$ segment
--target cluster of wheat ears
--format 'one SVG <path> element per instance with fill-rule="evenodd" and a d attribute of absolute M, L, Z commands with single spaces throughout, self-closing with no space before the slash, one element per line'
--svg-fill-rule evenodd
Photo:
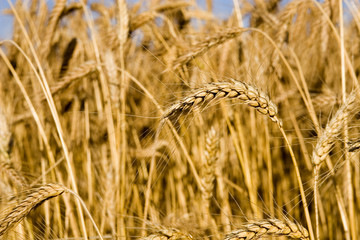
<path fill-rule="evenodd" d="M 266 238 L 317 240 L 324 239 L 360 239 L 360 189 L 359 136 L 360 18 L 360 3 L 355 0 L 295 0 L 291 1 L 269 0 L 233 0 L 232 13 L 224 17 L 217 16 L 217 1 L 207 0 L 201 6 L 194 0 L 109 1 L 63 0 L 50 1 L 42 0 L 7 0 L 10 7 L 1 13 L 14 17 L 12 39 L 0 41 L 0 239 L 157 239 L 211 239 L 244 240 Z"/>

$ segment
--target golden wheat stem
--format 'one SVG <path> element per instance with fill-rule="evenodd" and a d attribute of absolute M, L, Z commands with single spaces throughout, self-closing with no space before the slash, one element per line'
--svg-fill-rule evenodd
<path fill-rule="evenodd" d="M 66 189 L 66 191 L 70 193 L 78 199 L 83 207 L 85 212 L 88 216 L 101 240 L 104 240 L 104 238 L 103 238 L 101 233 L 97 225 L 90 212 L 86 206 L 85 202 L 82 199 L 77 193 L 69 189 Z"/>
<path fill-rule="evenodd" d="M 347 146 L 345 143 L 345 154 L 344 152 L 345 160 L 345 169 L 346 173 L 345 180 L 347 183 L 347 189 L 348 211 L 350 223 L 350 230 L 352 239 L 356 239 L 357 236 L 356 231 L 355 212 L 353 190 L 352 177 L 351 168 L 351 164 L 348 151 L 347 150 Z M 344 40 L 345 42 L 344 31 L 344 22 L 343 1 L 339 0 L 339 17 L 340 23 L 339 21 L 340 35 L 340 46 L 341 68 L 342 92 L 342 97 L 343 103 L 346 103 L 346 77 L 345 54 L 345 47 Z M 347 143 L 348 141 L 348 126 L 347 119 L 345 119 L 344 126 L 344 142 Z"/>
<path fill-rule="evenodd" d="M 108 82 L 106 81 L 104 72 L 101 63 L 100 53 L 97 41 L 97 35 L 95 31 L 95 27 L 93 18 L 86 6 L 86 2 L 84 0 L 80 0 L 84 13 L 86 21 L 89 27 L 90 31 L 92 44 L 99 73 L 99 81 L 101 86 L 103 97 L 105 104 L 105 110 L 107 130 L 110 133 L 114 133 L 108 135 L 108 140 L 110 147 L 110 154 L 112 163 L 118 173 L 120 165 L 119 160 L 120 159 L 117 147 L 116 133 L 113 115 L 111 104 L 111 100 L 109 90 Z M 119 196 L 119 192 L 116 188 L 115 196 Z M 116 178 L 120 178 L 119 177 L 117 173 Z M 123 139 L 122 140 L 122 144 L 124 144 Z"/>
<path fill-rule="evenodd" d="M 345 125 L 352 114 L 352 112 L 356 110 L 356 104 L 357 90 L 355 90 L 351 93 L 350 93 L 346 100 L 326 126 L 318 138 L 316 145 L 313 151 L 312 160 L 315 169 L 314 174 L 314 190 L 316 194 L 315 197 L 315 210 L 318 208 L 316 199 L 318 192 L 318 181 L 320 168 L 322 163 L 327 159 L 336 139 Z M 344 212 L 344 206 L 340 191 L 336 185 L 336 195 L 338 199 L 339 208 L 342 218 L 345 231 L 346 232 L 348 228 L 347 217 L 343 215 L 347 212 Z M 346 234 L 346 239 L 350 238 Z M 334 174 L 332 171 L 331 173 L 332 177 Z M 318 222 L 318 219 L 315 220 Z"/>
<path fill-rule="evenodd" d="M 122 236 L 126 236 L 126 230 L 123 215 L 125 211 L 125 206 L 126 184 L 125 180 L 126 174 L 126 151 L 127 147 L 126 130 L 126 99 L 127 83 L 128 81 L 124 72 L 122 70 L 121 75 L 121 80 L 120 99 L 121 107 L 120 112 L 116 113 L 121 116 L 118 116 L 118 128 L 120 128 L 121 142 L 121 149 L 120 164 L 118 168 L 116 173 L 118 177 L 118 183 L 120 186 L 119 199 L 120 197 L 120 203 L 118 206 L 120 215 L 118 227 L 120 231 L 118 231 Z M 125 70 L 125 54 L 124 50 L 125 44 L 128 38 L 129 30 L 129 17 L 127 5 L 125 0 L 117 0 L 118 10 L 119 32 L 118 32 L 120 43 L 119 53 L 120 63 L 120 67 Z"/>
<path fill-rule="evenodd" d="M 316 234 L 316 238 L 319 240 L 320 238 L 320 230 L 319 217 L 318 200 L 318 188 L 319 174 L 320 166 L 318 165 L 314 167 L 314 200 L 315 212 L 315 216 Z"/>
<path fill-rule="evenodd" d="M 238 25 L 241 29 L 243 26 L 243 21 L 241 11 L 240 5 L 240 1 L 238 0 L 233 0 L 234 8 L 234 9 L 238 23 Z"/>
<path fill-rule="evenodd" d="M 303 205 L 304 210 L 310 234 L 310 239 L 314 239 L 310 215 L 307 202 L 305 193 L 301 178 L 300 170 L 299 169 L 295 156 L 289 141 L 282 126 L 278 124 L 280 130 L 285 140 L 289 150 L 290 154 L 295 170 L 299 187 Z"/>
<path fill-rule="evenodd" d="M 235 129 L 225 108 L 223 108 L 223 112 L 225 120 L 227 124 L 233 143 L 242 171 L 243 171 L 245 184 L 249 193 L 249 197 L 251 205 L 251 209 L 252 209 L 255 216 L 260 216 L 260 214 L 257 203 L 258 199 L 257 198 L 256 188 L 254 185 L 254 177 L 253 177 L 248 157 L 245 151 L 242 151 L 242 149 L 245 149 L 244 142 L 245 140 L 242 127 L 239 123 L 237 117 L 235 117 L 237 122 L 236 124 L 239 128 Z"/>

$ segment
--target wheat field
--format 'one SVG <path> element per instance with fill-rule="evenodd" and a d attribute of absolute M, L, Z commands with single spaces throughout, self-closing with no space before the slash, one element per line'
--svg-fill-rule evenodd
<path fill-rule="evenodd" d="M 0 42 L 0 239 L 23 240 L 138 239 L 148 240 L 203 239 L 246 240 L 254 239 L 353 240 L 360 239 L 360 124 L 359 82 L 360 74 L 360 3 L 356 0 L 291 0 L 233 0 L 232 14 L 223 18 L 216 15 L 214 1 L 176 0 L 127 1 L 45 0 L 7 0 L 10 8 L 0 13 L 14 17 L 12 38 Z"/>

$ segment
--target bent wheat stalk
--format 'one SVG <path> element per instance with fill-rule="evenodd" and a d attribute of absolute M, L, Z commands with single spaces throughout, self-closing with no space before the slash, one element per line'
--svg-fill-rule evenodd
<path fill-rule="evenodd" d="M 304 209 L 308 227 L 310 232 L 311 239 L 314 239 L 310 215 L 304 189 L 302 183 L 300 171 L 293 151 L 290 143 L 286 135 L 282 125 L 282 121 L 277 117 L 277 108 L 276 106 L 265 93 L 261 92 L 255 87 L 240 81 L 232 80 L 232 82 L 226 82 L 214 83 L 206 85 L 193 94 L 191 94 L 169 108 L 163 116 L 163 120 L 168 119 L 173 119 L 181 114 L 190 112 L 194 108 L 204 107 L 216 100 L 225 99 L 238 99 L 243 103 L 248 105 L 254 108 L 261 113 L 269 116 L 270 119 L 277 124 L 286 142 L 293 163 L 297 178 Z"/>
<path fill-rule="evenodd" d="M 269 236 L 273 236 L 277 237 L 284 236 L 295 239 L 309 240 L 309 234 L 306 228 L 305 228 L 299 224 L 288 221 L 283 222 L 283 221 L 276 219 L 264 219 L 266 220 L 256 221 L 250 222 L 244 225 L 238 230 L 233 231 L 225 236 L 225 240 L 253 240 L 258 239 L 262 237 Z"/>
<path fill-rule="evenodd" d="M 315 215 L 317 234 L 317 238 L 319 239 L 319 228 L 318 203 L 317 195 L 318 193 L 318 185 L 320 169 L 321 165 L 325 160 L 329 154 L 337 138 L 340 134 L 343 127 L 347 121 L 353 114 L 356 109 L 355 105 L 356 103 L 357 91 L 355 90 L 349 95 L 344 103 L 338 110 L 333 117 L 326 126 L 324 130 L 319 137 L 315 147 L 313 151 L 312 160 L 314 167 L 314 195 Z"/>

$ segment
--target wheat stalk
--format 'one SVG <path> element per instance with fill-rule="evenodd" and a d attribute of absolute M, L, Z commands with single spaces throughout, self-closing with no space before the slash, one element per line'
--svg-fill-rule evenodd
<path fill-rule="evenodd" d="M 304 227 L 299 224 L 288 221 L 283 221 L 276 219 L 264 219 L 266 220 L 256 221 L 250 222 L 244 225 L 238 230 L 233 231 L 225 236 L 225 240 L 253 240 L 258 239 L 262 237 L 269 236 L 273 236 L 277 237 L 284 236 L 295 239 L 299 239 L 308 240 L 309 238 L 309 233 Z"/>
<path fill-rule="evenodd" d="M 104 55 L 104 64 L 108 78 L 109 84 L 110 98 L 112 102 L 113 105 L 117 108 L 119 107 L 120 99 L 120 80 L 118 76 L 117 68 L 116 64 L 115 57 L 112 51 L 107 50 Z"/>
<path fill-rule="evenodd" d="M 246 83 L 239 81 L 233 80 L 230 82 L 224 82 L 214 83 L 208 84 L 201 88 L 196 92 L 184 98 L 180 101 L 169 108 L 164 114 L 163 118 L 172 118 L 184 113 L 188 112 L 195 108 L 205 107 L 210 103 L 216 100 L 225 99 L 239 99 L 243 103 L 248 105 L 254 108 L 261 113 L 269 116 L 271 120 L 281 125 L 280 121 L 277 117 L 277 109 L 276 105 L 272 102 L 266 94 L 260 91 L 255 87 Z"/>
<path fill-rule="evenodd" d="M 324 130 L 319 137 L 316 145 L 313 151 L 312 161 L 314 165 L 314 193 L 315 215 L 317 231 L 317 236 L 319 240 L 319 234 L 318 210 L 318 204 L 317 200 L 319 175 L 321 165 L 329 154 L 333 146 L 336 139 L 340 134 L 343 127 L 351 116 L 353 111 L 356 110 L 355 106 L 357 94 L 356 90 L 349 95 L 342 106 L 338 110 L 333 117 L 326 126 Z"/>

